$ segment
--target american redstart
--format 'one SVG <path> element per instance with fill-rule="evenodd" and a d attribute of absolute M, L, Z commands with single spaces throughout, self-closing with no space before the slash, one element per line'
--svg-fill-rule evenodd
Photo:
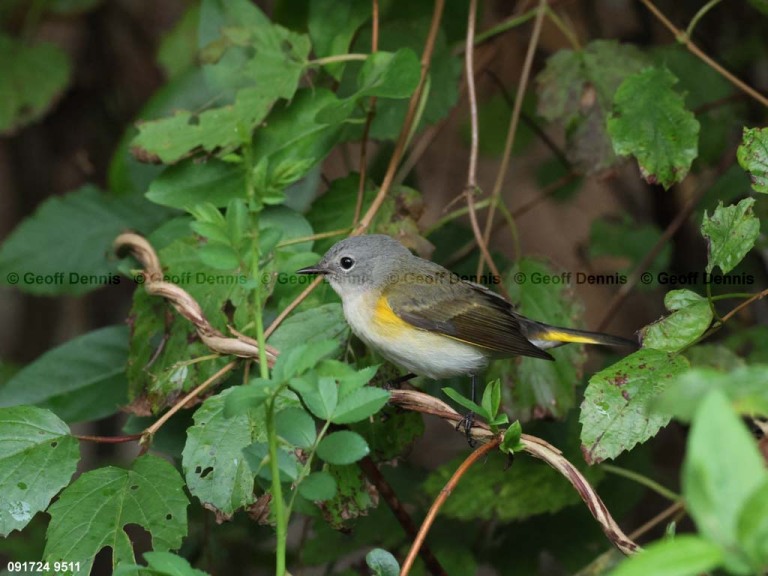
<path fill-rule="evenodd" d="M 477 374 L 486 367 L 490 359 L 521 355 L 553 360 L 547 349 L 569 343 L 595 344 L 637 347 L 633 341 L 604 334 L 551 326 L 525 317 L 515 312 L 512 303 L 481 285 L 466 281 L 438 264 L 415 256 L 397 240 L 382 234 L 346 238 L 332 246 L 317 264 L 297 271 L 301 274 L 322 274 L 342 300 L 345 317 L 355 334 L 365 343 L 395 364 L 416 375 L 437 379 L 468 374 L 472 379 L 473 397 Z"/>

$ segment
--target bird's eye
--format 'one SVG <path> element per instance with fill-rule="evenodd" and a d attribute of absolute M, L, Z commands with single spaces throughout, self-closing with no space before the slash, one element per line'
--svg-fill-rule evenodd
<path fill-rule="evenodd" d="M 340 259 L 340 265 L 343 270 L 347 271 L 351 270 L 355 263 L 354 259 L 348 256 L 345 256 Z"/>

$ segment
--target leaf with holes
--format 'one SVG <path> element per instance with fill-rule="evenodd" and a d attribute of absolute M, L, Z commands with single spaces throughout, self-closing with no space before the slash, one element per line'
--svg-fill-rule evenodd
<path fill-rule="evenodd" d="M 756 201 L 752 198 L 745 198 L 736 205 L 724 207 L 719 203 L 711 217 L 705 212 L 701 228 L 703 236 L 708 239 L 708 263 L 706 269 L 710 274 L 716 265 L 726 274 L 739 264 L 754 245 L 759 235 L 760 229 L 760 220 L 753 214 L 753 206 Z"/>
<path fill-rule="evenodd" d="M 67 559 L 80 561 L 80 570 L 75 574 L 89 574 L 95 556 L 103 547 L 112 547 L 112 569 L 120 562 L 134 562 L 133 544 L 124 529 L 127 524 L 138 524 L 152 536 L 152 546 L 155 551 L 166 551 L 179 548 L 187 531 L 186 509 L 188 502 L 182 478 L 173 466 L 161 458 L 151 455 L 146 455 L 135 460 L 130 470 L 110 466 L 86 472 L 62 492 L 57 502 L 50 507 L 51 520 L 47 531 L 44 558 L 51 562 Z"/>
<path fill-rule="evenodd" d="M 20 530 L 26 526 L 36 513 L 47 508 L 52 498 L 68 483 L 75 472 L 79 458 L 79 445 L 77 440 L 71 436 L 68 426 L 56 416 L 47 410 L 31 406 L 0 408 L 0 443 L 3 449 L 0 458 L 0 535 L 6 537 L 12 530 Z"/>
<path fill-rule="evenodd" d="M 676 352 L 685 348 L 697 340 L 709 327 L 713 318 L 713 313 L 708 300 L 689 290 L 682 289 L 668 292 L 665 297 L 665 305 L 672 314 L 644 328 L 641 332 L 642 347 L 672 352 Z"/>
<path fill-rule="evenodd" d="M 257 441 L 266 442 L 263 411 L 252 410 L 227 418 L 224 413 L 227 396 L 235 389 L 231 388 L 207 399 L 195 412 L 194 425 L 187 430 L 187 441 L 182 454 L 182 466 L 189 491 L 194 496 L 198 497 L 204 506 L 215 511 L 221 518 L 228 519 L 237 510 L 254 502 L 254 476 L 243 454 L 243 449 Z"/>
<path fill-rule="evenodd" d="M 658 350 L 642 349 L 592 376 L 585 391 L 579 419 L 582 425 L 581 439 L 583 456 L 591 465 L 612 458 L 655 435 L 670 419 L 670 415 L 651 410 L 653 404 L 671 381 L 688 368 L 688 362 L 684 357 L 672 355 Z"/>
<path fill-rule="evenodd" d="M 614 95 L 614 110 L 608 121 L 608 132 L 612 140 L 614 151 L 621 156 L 632 155 L 637 159 L 642 176 L 647 182 L 668 188 L 685 177 L 698 153 L 699 123 L 691 112 L 686 109 L 683 97 L 673 89 L 678 79 L 666 68 L 650 67 L 625 79 Z"/>
<path fill-rule="evenodd" d="M 750 176 L 753 189 L 757 192 L 764 193 L 768 193 L 768 128 L 754 129 L 744 127 L 743 140 L 737 151 L 737 157 L 739 164 Z"/>

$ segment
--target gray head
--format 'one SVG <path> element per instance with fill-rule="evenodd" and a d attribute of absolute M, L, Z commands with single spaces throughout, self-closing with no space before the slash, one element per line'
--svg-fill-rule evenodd
<path fill-rule="evenodd" d="M 323 274 L 338 294 L 362 291 L 385 285 L 402 264 L 413 256 L 400 242 L 386 235 L 370 235 L 346 238 L 332 246 L 317 264 L 297 271 L 300 274 Z"/>

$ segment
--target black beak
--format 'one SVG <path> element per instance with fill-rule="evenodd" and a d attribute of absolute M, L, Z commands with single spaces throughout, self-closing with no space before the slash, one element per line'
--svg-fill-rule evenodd
<path fill-rule="evenodd" d="M 324 274 L 328 271 L 316 265 L 314 266 L 310 266 L 300 269 L 295 272 L 298 274 Z"/>

